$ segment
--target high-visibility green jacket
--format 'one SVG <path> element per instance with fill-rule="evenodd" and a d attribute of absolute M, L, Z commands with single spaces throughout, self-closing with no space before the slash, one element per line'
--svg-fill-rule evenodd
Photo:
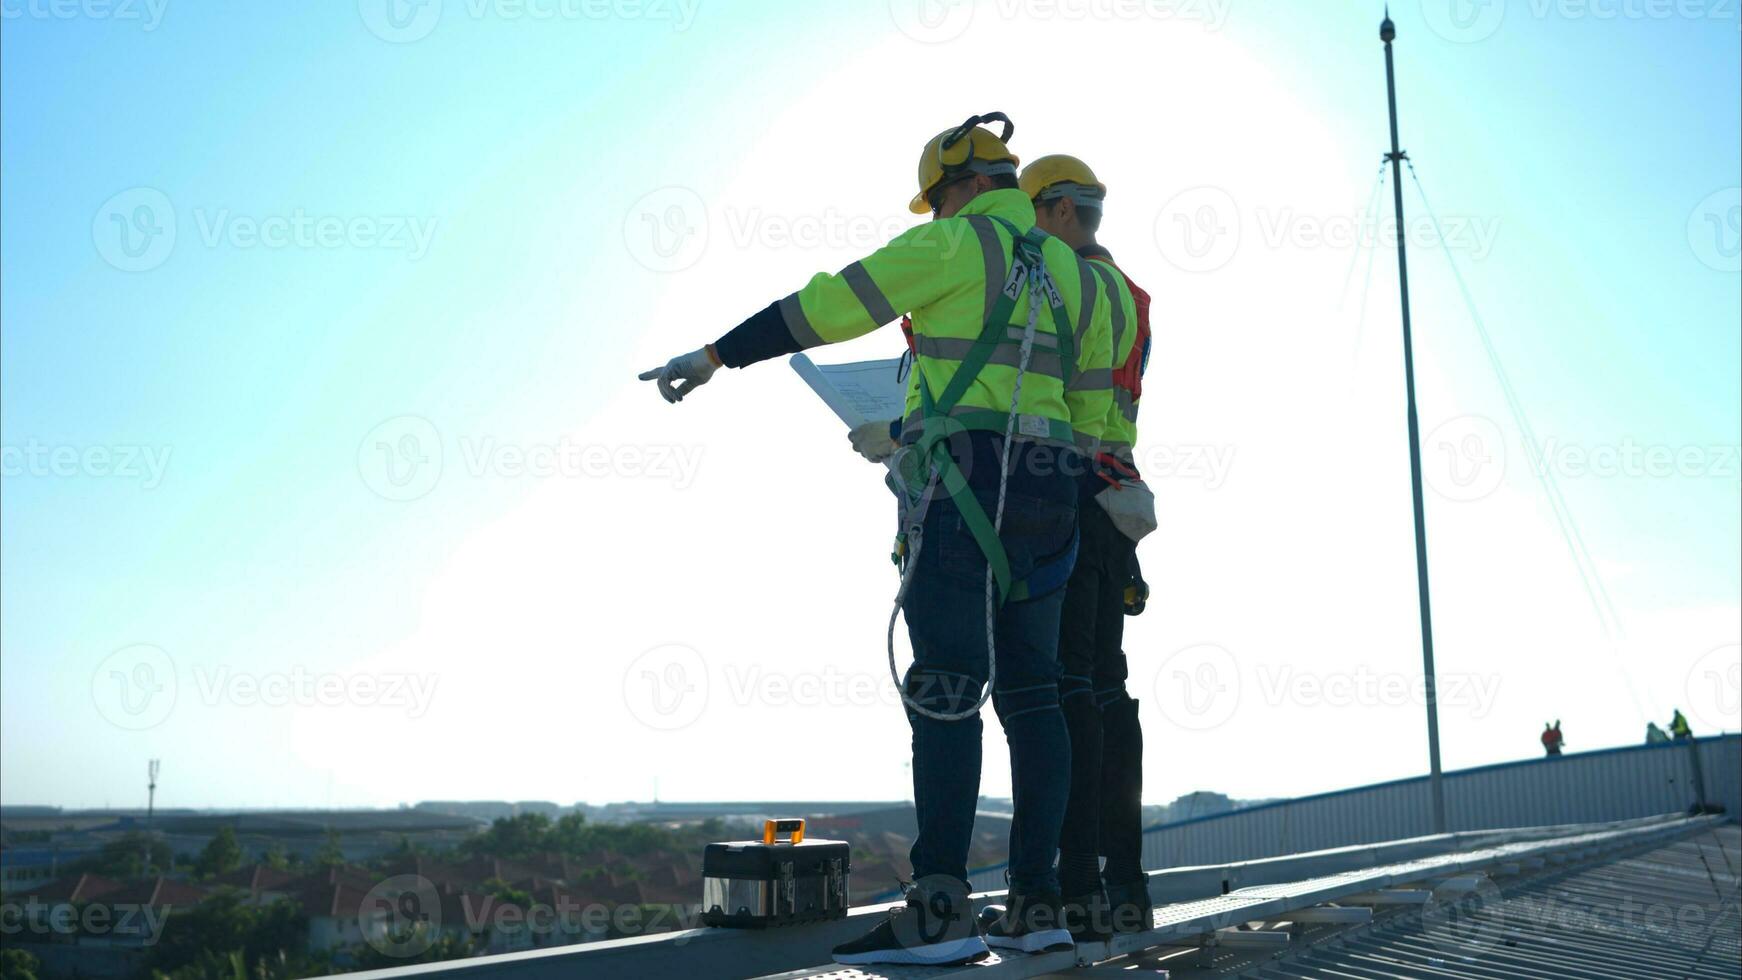
<path fill-rule="evenodd" d="M 1035 226 L 1032 202 L 1018 189 L 1000 189 L 979 194 L 956 216 L 917 226 L 836 274 L 823 273 L 715 343 L 722 362 L 733 367 L 782 352 L 767 343 L 768 315 L 776 312 L 790 338 L 789 351 L 853 339 L 910 313 L 916 365 L 907 395 L 904 439 L 916 436 L 921 408 L 920 379 L 936 394 L 947 387 L 958 365 L 979 337 L 1011 271 L 1015 239 Z M 1022 382 L 1016 438 L 1028 441 L 1067 444 L 1092 452 L 1103 434 L 1112 401 L 1112 314 L 1104 283 L 1064 241 L 1048 236 L 1042 244 L 1043 259 L 1074 331 L 1068 378 L 1064 374 L 1050 298 L 1043 297 L 1029 369 Z M 949 414 L 967 428 L 1004 431 L 1016 377 L 1020 342 L 1028 317 L 1027 282 L 1020 279 L 1006 344 L 1001 342 Z"/>

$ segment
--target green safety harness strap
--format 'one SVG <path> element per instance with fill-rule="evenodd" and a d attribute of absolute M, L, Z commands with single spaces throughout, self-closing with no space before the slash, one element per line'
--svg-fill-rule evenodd
<path fill-rule="evenodd" d="M 993 216 L 1013 237 L 1013 260 L 998 298 L 986 317 L 979 336 L 955 370 L 941 396 L 934 397 L 922 371 L 915 373 L 921 405 L 921 432 L 910 458 L 928 464 L 942 489 L 955 506 L 986 559 L 997 584 L 1000 603 L 1025 600 L 1029 594 L 1028 580 L 1012 582 L 1008 558 L 993 521 L 989 518 L 950 453 L 947 441 L 953 433 L 971 430 L 1005 431 L 1011 422 L 1008 414 L 993 411 L 952 414 L 963 395 L 983 370 L 998 345 L 1023 342 L 1010 336 L 1011 316 L 1025 285 L 1043 290 L 1053 318 L 1061 370 L 1061 382 L 1067 386 L 1075 373 L 1074 335 L 1062 299 L 1044 265 L 1043 245 L 1046 235 L 1034 227 L 1024 234 L 1009 220 Z"/>

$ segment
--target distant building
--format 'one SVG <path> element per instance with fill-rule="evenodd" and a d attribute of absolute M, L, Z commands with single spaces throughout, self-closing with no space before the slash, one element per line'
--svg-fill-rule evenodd
<path fill-rule="evenodd" d="M 549 801 L 523 801 L 517 802 L 495 801 L 425 801 L 417 804 L 412 809 L 420 812 L 469 817 L 486 822 L 527 814 L 536 813 L 554 820 L 567 813 L 570 809 Z"/>
<path fill-rule="evenodd" d="M 756 822 L 771 818 L 800 817 L 811 819 L 912 805 L 902 802 L 880 801 L 716 801 L 684 802 L 657 801 L 632 801 L 585 807 L 588 818 L 608 822 L 666 822 L 695 821 L 712 818 Z"/>

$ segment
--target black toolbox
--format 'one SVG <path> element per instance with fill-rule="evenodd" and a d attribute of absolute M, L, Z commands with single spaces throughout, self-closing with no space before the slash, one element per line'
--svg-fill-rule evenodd
<path fill-rule="evenodd" d="M 850 873 L 850 848 L 846 841 L 805 839 L 803 819 L 766 820 L 763 840 L 710 843 L 705 847 L 702 871 L 704 877 L 701 921 L 704 925 L 737 928 L 756 928 L 841 918 L 847 914 L 848 877 Z"/>

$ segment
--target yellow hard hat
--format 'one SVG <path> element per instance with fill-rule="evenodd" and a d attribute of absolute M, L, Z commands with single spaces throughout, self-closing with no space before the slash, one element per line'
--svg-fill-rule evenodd
<path fill-rule="evenodd" d="M 1097 206 L 1106 194 L 1106 189 L 1086 163 L 1079 158 L 1062 154 L 1053 154 L 1036 159 L 1023 170 L 1019 179 L 1020 188 L 1032 200 L 1050 199 L 1070 195 L 1080 204 L 1086 201 Z"/>
<path fill-rule="evenodd" d="M 972 117 L 961 125 L 938 134 L 926 144 L 918 163 L 918 192 L 909 203 L 910 212 L 924 215 L 933 209 L 926 196 L 947 179 L 972 173 L 1015 173 L 1019 159 L 1010 152 L 1006 144 L 1013 132 L 1014 126 L 1003 112 L 994 112 Z M 980 123 L 1003 122 L 1002 135 L 994 135 Z"/>

